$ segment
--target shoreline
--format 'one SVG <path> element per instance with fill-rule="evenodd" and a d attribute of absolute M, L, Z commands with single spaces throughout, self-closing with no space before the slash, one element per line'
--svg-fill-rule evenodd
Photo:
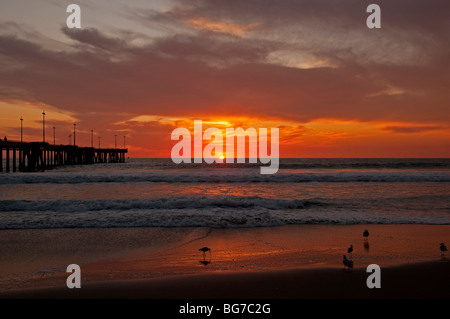
<path fill-rule="evenodd" d="M 450 242 L 450 225 L 290 225 L 265 228 L 232 228 L 224 229 L 198 228 L 145 228 L 6 230 L 0 231 L 2 238 L 0 269 L 0 299 L 45 298 L 144 298 L 157 299 L 164 298 L 406 298 L 450 298 L 450 293 L 445 288 L 450 282 L 450 267 L 449 256 L 442 257 L 439 250 L 439 242 Z M 73 263 L 81 265 L 81 289 L 70 289 L 66 287 L 66 266 Z M 381 266 L 382 289 L 368 289 L 366 267 L 374 263 Z M 354 261 L 354 269 L 343 271 L 342 257 L 344 253 Z M 204 246 L 211 247 L 211 254 L 203 255 L 197 250 Z M 369 240 L 365 240 L 361 234 L 366 227 L 370 232 Z M 346 251 L 351 243 L 355 247 L 351 257 Z"/>
<path fill-rule="evenodd" d="M 238 272 L 203 274 L 178 275 L 142 280 L 123 280 L 88 283 L 79 289 L 69 289 L 65 287 L 57 287 L 26 289 L 0 293 L 0 299 L 152 299 L 156 300 L 169 299 L 260 299 L 264 300 L 295 299 L 450 299 L 450 292 L 447 287 L 450 280 L 450 262 L 435 261 L 407 265 L 386 267 L 382 269 L 382 283 L 381 288 L 367 288 L 366 281 L 369 275 L 362 269 L 347 271 L 341 269 L 325 268 L 314 268 L 244 272 Z"/>

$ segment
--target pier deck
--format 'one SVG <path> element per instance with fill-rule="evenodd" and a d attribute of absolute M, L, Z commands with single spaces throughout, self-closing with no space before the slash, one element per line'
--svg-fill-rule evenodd
<path fill-rule="evenodd" d="M 0 172 L 21 171 L 35 171 L 51 169 L 58 166 L 71 165 L 79 165 L 101 163 L 118 163 L 125 162 L 125 155 L 129 149 L 81 147 L 70 145 L 53 145 L 48 143 L 38 142 L 5 141 L 1 139 L 0 144 Z"/>

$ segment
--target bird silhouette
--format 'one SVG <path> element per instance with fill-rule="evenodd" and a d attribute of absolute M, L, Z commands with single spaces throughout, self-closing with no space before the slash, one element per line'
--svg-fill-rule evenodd
<path fill-rule="evenodd" d="M 363 233 L 363 236 L 366 238 L 368 238 L 369 234 L 369 232 L 366 228 Z"/>
<path fill-rule="evenodd" d="M 343 259 L 344 269 L 345 271 L 345 267 L 349 267 L 347 268 L 351 269 L 353 268 L 353 261 L 348 259 L 347 259 L 346 255 L 343 255 Z"/>
<path fill-rule="evenodd" d="M 352 245 L 348 248 L 348 252 L 350 259 L 352 259 L 353 245 Z"/>
<path fill-rule="evenodd" d="M 444 254 L 447 250 L 447 248 L 445 244 L 444 243 L 440 243 L 440 249 L 442 253 L 442 256 L 444 256 Z"/>

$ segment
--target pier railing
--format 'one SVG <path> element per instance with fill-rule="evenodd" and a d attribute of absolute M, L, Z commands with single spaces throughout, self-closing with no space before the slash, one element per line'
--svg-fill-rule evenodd
<path fill-rule="evenodd" d="M 125 155 L 129 149 L 111 148 L 80 147 L 71 145 L 53 145 L 48 143 L 38 142 L 28 142 L 8 141 L 0 140 L 0 172 L 21 171 L 36 171 L 50 169 L 58 166 L 71 165 L 79 165 L 101 163 L 118 163 L 125 162 Z"/>

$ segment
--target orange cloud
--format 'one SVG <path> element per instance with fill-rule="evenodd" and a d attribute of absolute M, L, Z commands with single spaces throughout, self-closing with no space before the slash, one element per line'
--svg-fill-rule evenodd
<path fill-rule="evenodd" d="M 255 28 L 257 24 L 240 25 L 238 24 L 216 21 L 206 18 L 200 17 L 198 18 L 192 18 L 187 20 L 187 24 L 197 29 L 209 30 L 210 31 L 222 33 L 229 34 L 239 37 L 243 37 L 248 30 Z"/>
<path fill-rule="evenodd" d="M 139 137 L 139 143 L 147 146 L 135 151 L 146 155 L 153 154 L 163 157 L 170 157 L 170 151 L 175 142 L 170 140 L 170 134 L 175 127 L 184 127 L 193 132 L 193 126 L 194 120 L 203 120 L 203 130 L 213 127 L 218 128 L 226 137 L 226 128 L 233 127 L 246 129 L 250 127 L 259 128 L 279 128 L 280 138 L 280 157 L 423 157 L 438 156 L 445 157 L 449 155 L 448 151 L 450 131 L 443 129 L 438 130 L 438 125 L 432 124 L 426 126 L 407 122 L 360 121 L 356 120 L 343 120 L 330 118 L 313 120 L 308 122 L 301 122 L 288 119 L 221 115 L 211 115 L 209 117 L 197 116 L 190 118 L 157 116 L 149 115 L 136 117 L 130 122 L 123 122 L 123 128 L 128 127 L 134 131 L 130 138 L 130 144 L 134 135 Z M 410 134 L 393 134 L 395 131 L 406 131 Z M 430 149 L 438 149 L 442 151 L 430 153 Z M 134 122 L 138 119 L 142 122 Z"/>

